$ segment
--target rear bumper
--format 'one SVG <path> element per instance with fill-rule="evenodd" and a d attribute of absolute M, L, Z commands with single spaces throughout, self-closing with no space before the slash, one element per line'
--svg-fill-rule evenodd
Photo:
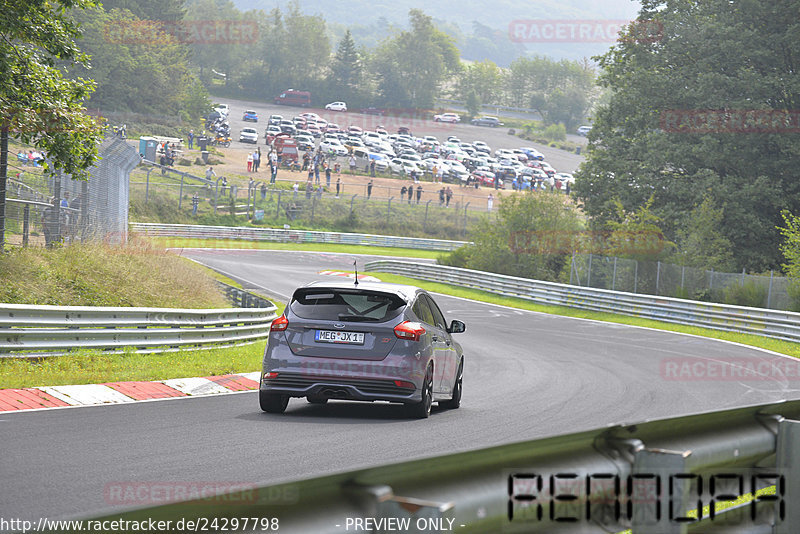
<path fill-rule="evenodd" d="M 278 377 L 271 379 L 260 379 L 260 391 L 288 395 L 292 397 L 306 397 L 310 396 L 333 399 L 365 401 L 385 401 L 405 403 L 415 403 L 421 401 L 421 390 L 417 388 L 413 389 L 400 387 L 394 384 L 394 380 L 386 378 L 370 378 L 323 376 L 315 376 L 298 373 L 278 372 Z"/>

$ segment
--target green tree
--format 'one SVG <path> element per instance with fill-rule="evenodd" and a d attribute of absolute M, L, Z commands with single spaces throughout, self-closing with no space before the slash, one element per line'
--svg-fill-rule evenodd
<path fill-rule="evenodd" d="M 460 68 L 458 51 L 454 45 L 452 39 L 434 26 L 431 18 L 419 10 L 413 9 L 409 12 L 411 29 L 383 43 L 376 51 L 375 66 L 379 89 L 383 103 L 400 107 L 433 108 L 440 86 L 447 75 L 458 72 Z"/>
<path fill-rule="evenodd" d="M 359 86 L 362 76 L 362 66 L 361 59 L 349 29 L 348 29 L 338 45 L 331 67 L 331 76 L 336 86 L 347 93 L 351 93 Z"/>
<path fill-rule="evenodd" d="M 616 211 L 615 218 L 607 221 L 606 226 L 608 233 L 606 240 L 606 253 L 611 256 L 618 256 L 643 261 L 656 261 L 666 258 L 674 249 L 675 243 L 664 239 L 661 226 L 663 222 L 652 210 L 654 199 L 652 195 L 645 203 L 634 210 L 627 210 L 619 200 L 614 200 Z"/>
<path fill-rule="evenodd" d="M 68 16 L 68 10 L 80 10 L 93 6 L 91 0 L 52 0 L 45 3 L 2 0 L 0 4 L 0 80 L 0 145 L 0 252 L 4 244 L 8 141 L 10 133 L 44 151 L 49 156 L 45 169 L 49 172 L 59 168 L 75 178 L 86 178 L 86 171 L 97 159 L 98 126 L 84 111 L 83 103 L 94 87 L 90 80 L 66 78 L 61 67 L 75 62 L 84 63 L 88 60 L 78 49 L 74 40 L 80 36 L 79 26 Z"/>
<path fill-rule="evenodd" d="M 706 196 L 701 204 L 691 211 L 683 227 L 678 230 L 677 235 L 678 248 L 675 258 L 680 264 L 703 269 L 712 269 L 723 272 L 736 270 L 732 251 L 733 245 L 723 232 L 723 210 L 715 208 L 713 200 L 710 196 Z"/>
<path fill-rule="evenodd" d="M 464 68 L 459 77 L 457 92 L 459 97 L 465 100 L 469 97 L 470 93 L 475 93 L 479 101 L 485 103 L 494 103 L 499 102 L 503 78 L 502 72 L 495 63 L 488 60 L 471 64 Z"/>
<path fill-rule="evenodd" d="M 782 264 L 783 269 L 791 281 L 789 288 L 790 296 L 793 298 L 795 311 L 800 311 L 800 218 L 787 210 L 782 210 L 781 215 L 785 226 L 777 228 L 783 238 L 780 248 L 784 261 Z"/>
<path fill-rule="evenodd" d="M 466 108 L 469 116 L 473 117 L 480 114 L 481 108 L 481 101 L 474 90 L 467 94 L 466 101 Z"/>
<path fill-rule="evenodd" d="M 701 122 L 708 110 L 722 111 L 735 119 L 750 111 L 797 110 L 800 103 L 800 78 L 796 75 L 800 46 L 797 31 L 798 0 L 782 0 L 765 4 L 719 0 L 644 0 L 639 21 L 657 20 L 660 35 L 645 39 L 631 31 L 599 61 L 602 72 L 600 83 L 611 92 L 609 103 L 595 111 L 588 158 L 578 173 L 575 192 L 591 218 L 601 220 L 612 217 L 611 199 L 617 198 L 630 210 L 655 194 L 654 211 L 664 220 L 667 237 L 674 237 L 693 207 L 710 191 L 718 204 L 725 206 L 721 230 L 733 247 L 733 256 L 745 269 L 761 271 L 778 265 L 780 210 L 800 211 L 800 171 L 795 161 L 800 149 L 798 134 L 769 128 L 762 131 L 736 129 L 735 123 L 725 123 L 725 114 L 713 113 L 720 121 L 699 129 L 685 128 L 685 117 Z"/>
<path fill-rule="evenodd" d="M 484 219 L 474 231 L 472 235 L 474 246 L 467 251 L 461 250 L 451 255 L 453 261 L 472 269 L 482 270 L 504 274 L 553 281 L 557 280 L 578 241 L 581 224 L 577 211 L 564 203 L 563 195 L 542 192 L 520 195 L 505 195 L 500 198 L 496 220 Z"/>

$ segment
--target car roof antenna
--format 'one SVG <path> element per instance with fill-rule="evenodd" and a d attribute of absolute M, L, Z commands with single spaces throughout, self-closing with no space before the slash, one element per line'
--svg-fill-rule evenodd
<path fill-rule="evenodd" d="M 356 286 L 357 287 L 359 282 L 358 281 L 357 262 L 357 260 L 354 260 L 354 264 L 353 262 L 355 272 L 354 277 L 354 286 Z"/>

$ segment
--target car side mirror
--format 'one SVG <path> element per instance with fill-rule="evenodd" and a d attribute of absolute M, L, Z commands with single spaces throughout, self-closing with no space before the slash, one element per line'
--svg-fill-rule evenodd
<path fill-rule="evenodd" d="M 448 333 L 462 333 L 466 330 L 466 324 L 458 320 L 453 320 L 450 325 L 448 329 Z"/>

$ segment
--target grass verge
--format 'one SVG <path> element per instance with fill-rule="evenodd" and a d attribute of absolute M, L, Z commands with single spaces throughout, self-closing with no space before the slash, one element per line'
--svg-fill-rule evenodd
<path fill-rule="evenodd" d="M 755 335 L 721 331 L 705 328 L 688 326 L 617 314 L 596 312 L 560 306 L 544 305 L 518 298 L 502 296 L 479 290 L 426 281 L 379 272 L 365 273 L 370 274 L 385 282 L 389 282 L 415 285 L 430 291 L 516 308 L 557 315 L 645 327 L 674 332 L 690 334 L 739 343 L 773 351 L 795 357 L 800 357 L 800 344 Z"/>
<path fill-rule="evenodd" d="M 80 351 L 63 356 L 34 361 L 6 358 L 0 360 L 0 388 L 22 388 L 27 387 L 101 383 L 119 381 L 145 381 L 257 371 L 260 367 L 266 340 L 257 343 L 226 348 L 205 349 L 193 351 L 187 350 L 164 353 L 138 354 L 132 351 L 121 354 L 105 354 L 99 351 Z"/>
<path fill-rule="evenodd" d="M 443 252 L 389 247 L 359 246 L 343 244 L 305 243 L 285 243 L 258 241 L 211 239 L 177 238 L 145 238 L 150 240 L 154 245 L 167 248 L 203 248 L 226 249 L 281 250 L 309 251 L 320 252 L 332 252 L 353 254 L 376 255 L 429 259 L 437 259 Z"/>

